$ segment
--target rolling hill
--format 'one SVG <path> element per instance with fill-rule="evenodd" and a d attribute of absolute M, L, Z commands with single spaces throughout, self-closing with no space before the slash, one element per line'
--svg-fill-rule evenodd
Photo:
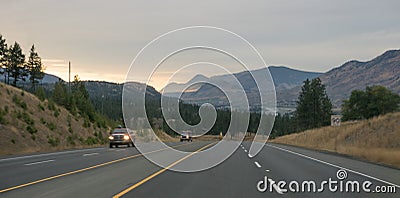
<path fill-rule="evenodd" d="M 65 108 L 59 106 L 48 100 L 41 101 L 34 95 L 11 86 L 0 83 L 0 144 L 1 146 L 0 155 L 15 154 L 62 150 L 74 148 L 91 147 L 106 143 L 110 128 L 98 128 L 93 124 L 88 125 L 79 114 L 73 115 L 68 112 Z"/>

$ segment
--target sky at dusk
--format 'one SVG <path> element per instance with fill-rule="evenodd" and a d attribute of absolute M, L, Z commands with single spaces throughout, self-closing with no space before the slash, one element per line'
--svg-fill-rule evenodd
<path fill-rule="evenodd" d="M 66 80 L 68 75 L 68 61 L 72 61 L 72 74 L 78 74 L 82 80 L 100 80 L 116 82 L 124 82 L 131 63 L 135 56 L 145 45 L 158 36 L 175 29 L 189 26 L 202 25 L 220 27 L 236 33 L 246 39 L 256 47 L 265 60 L 267 65 L 284 65 L 299 70 L 325 72 L 346 62 L 353 59 L 364 61 L 369 60 L 389 49 L 400 49 L 400 1 L 394 0 L 298 0 L 224 1 L 177 1 L 173 0 L 159 1 L 118 0 L 114 1 L 92 0 L 72 0 L 68 1 L 54 0 L 14 0 L 1 2 L 0 11 L 0 33 L 6 38 L 9 45 L 16 41 L 21 44 L 25 53 L 28 53 L 31 45 L 35 45 L 46 66 L 46 72 L 57 75 Z M 160 90 L 167 77 L 160 76 L 149 83 Z M 184 82 L 191 78 L 194 74 L 177 76 L 176 82 Z M 209 76 L 218 74 L 218 72 L 208 70 L 203 73 Z M 164 71 L 169 74 L 174 73 L 168 70 Z M 174 64 L 181 64 L 178 59 Z M 140 67 L 136 72 L 141 73 Z"/>

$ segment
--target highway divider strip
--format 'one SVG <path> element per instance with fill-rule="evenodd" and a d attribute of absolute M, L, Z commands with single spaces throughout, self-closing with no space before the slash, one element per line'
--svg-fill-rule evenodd
<path fill-rule="evenodd" d="M 148 152 L 147 153 L 139 154 L 134 155 L 107 162 L 96 165 L 81 169 L 53 176 L 30 182 L 16 186 L 0 190 L 0 193 L 2 193 L 17 189 L 36 184 L 54 179 L 78 173 L 86 171 L 100 167 L 115 163 L 142 156 L 146 154 L 149 154 L 165 150 L 170 148 L 174 148 L 190 144 L 191 143 L 185 143 L 187 144 L 183 144 L 170 147 L 157 150 Z"/>
<path fill-rule="evenodd" d="M 174 162 L 168 166 L 154 173 L 140 181 L 126 189 L 117 194 L 112 197 L 114 198 L 119 198 L 127 193 L 143 184 L 157 176 L 164 172 L 172 167 L 188 158 L 201 151 L 207 148 L 216 143 L 217 142 L 213 142 L 209 144 L 208 144 L 192 153 Z"/>

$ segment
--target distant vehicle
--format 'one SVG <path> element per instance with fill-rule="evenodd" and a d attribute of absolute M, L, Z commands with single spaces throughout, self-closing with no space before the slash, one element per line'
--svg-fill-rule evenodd
<path fill-rule="evenodd" d="M 183 132 L 182 132 L 180 140 L 180 142 L 186 141 L 190 142 L 194 141 L 192 140 L 192 136 L 191 132 L 187 131 Z"/>
<path fill-rule="evenodd" d="M 132 147 L 136 146 L 134 144 L 134 134 L 130 130 L 126 128 L 119 127 L 115 129 L 114 129 L 112 133 L 110 134 L 109 139 L 109 147 L 112 148 L 113 146 L 117 147 L 120 145 L 125 145 L 128 147 L 132 146 Z"/>

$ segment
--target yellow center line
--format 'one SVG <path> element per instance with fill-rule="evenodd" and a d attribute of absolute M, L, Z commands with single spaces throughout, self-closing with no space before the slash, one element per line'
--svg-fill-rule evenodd
<path fill-rule="evenodd" d="M 74 174 L 82 172 L 96 168 L 122 161 L 137 157 L 142 156 L 146 154 L 150 154 L 156 152 L 162 151 L 170 148 L 171 147 L 166 147 L 168 148 L 165 148 L 141 154 L 138 154 L 131 156 L 126 157 L 111 161 L 96 165 L 81 169 L 53 176 L 34 181 L 23 184 L 16 186 L 0 190 L 0 193 L 2 193 L 16 189 L 28 186 L 46 181 Z M 183 146 L 188 144 L 190 143 L 185 143 L 187 144 L 175 145 L 177 146 L 172 146 L 172 148 L 177 148 L 175 147 Z"/>
<path fill-rule="evenodd" d="M 170 168 L 181 162 L 195 154 L 207 148 L 213 144 L 217 143 L 215 142 L 211 142 L 213 143 L 208 144 L 205 146 L 178 160 L 166 167 L 156 172 L 140 181 L 128 188 L 113 196 L 113 198 L 118 198 L 124 195 L 130 191 L 136 188 L 160 174 L 164 172 Z"/>

